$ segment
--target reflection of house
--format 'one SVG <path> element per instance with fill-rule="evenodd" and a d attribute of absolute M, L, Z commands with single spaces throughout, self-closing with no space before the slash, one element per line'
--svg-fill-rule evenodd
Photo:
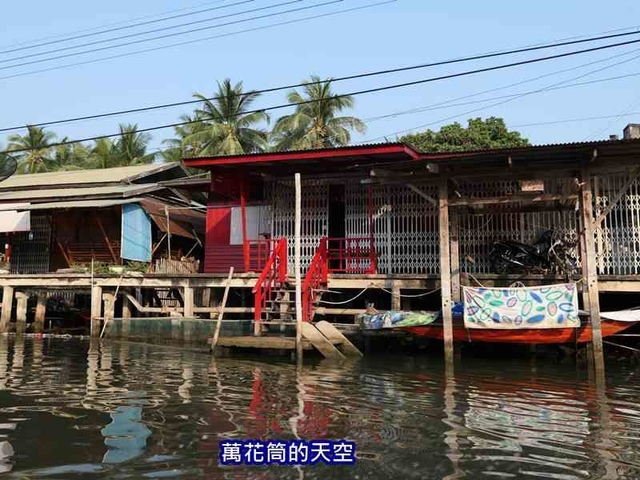
<path fill-rule="evenodd" d="M 119 266 L 127 260 L 149 262 L 154 258 L 167 257 L 169 232 L 172 246 L 171 257 L 178 259 L 186 253 L 199 255 L 199 240 L 204 234 L 204 215 L 191 208 L 192 202 L 185 192 L 166 186 L 163 182 L 186 177 L 186 172 L 179 164 L 170 163 L 92 170 L 68 171 L 14 176 L 0 184 L 0 241 L 6 246 L 4 254 L 12 274 L 31 274 L 53 272 L 93 261 Z"/>

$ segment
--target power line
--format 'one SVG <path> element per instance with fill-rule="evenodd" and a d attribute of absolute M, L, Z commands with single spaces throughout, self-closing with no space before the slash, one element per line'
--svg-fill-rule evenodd
<path fill-rule="evenodd" d="M 106 57 L 68 64 L 9 75 L 0 78 L 2 80 L 20 77 L 72 67 L 86 65 L 103 61 L 114 59 L 176 47 L 192 44 L 219 38 L 227 37 L 250 32 L 260 31 L 280 26 L 292 24 L 314 19 L 375 7 L 396 2 L 398 0 L 385 0 L 379 2 L 361 6 L 310 16 L 295 19 L 227 33 L 190 40 L 136 51 L 123 53 Z"/>
<path fill-rule="evenodd" d="M 489 93 L 506 89 L 532 82 L 551 76 L 557 75 L 607 61 L 617 58 L 627 56 L 638 51 L 638 48 L 631 51 L 623 53 L 564 69 L 548 73 L 513 83 L 473 93 L 421 107 L 415 107 L 411 109 L 399 111 L 374 117 L 363 119 L 367 122 L 373 122 L 389 118 L 393 118 L 407 114 L 422 113 L 428 111 L 480 103 L 505 98 L 517 97 L 520 94 L 513 94 L 487 98 L 485 99 L 459 103 L 454 102 L 483 95 Z M 637 59 L 637 56 L 633 58 L 612 64 L 602 69 L 612 68 Z"/>
<path fill-rule="evenodd" d="M 263 18 L 267 18 L 274 15 L 269 15 L 193 29 L 182 32 L 178 32 L 97 48 L 14 64 L 0 68 L 2 70 L 25 66 L 92 53 L 169 38 L 236 24 Z M 143 32 L 139 32 L 109 39 L 104 39 L 84 44 L 78 45 L 1 60 L 0 63 L 4 63 L 78 48 L 95 45 L 172 29 L 239 15 L 246 13 L 251 13 L 277 7 L 300 2 L 305 0 L 290 0 L 286 2 L 249 10 L 237 13 L 160 28 Z M 606 40 L 640 34 L 639 30 L 631 32 L 616 33 L 584 39 L 572 40 L 556 43 L 556 47 L 571 45 L 601 40 Z M 513 53 L 529 52 L 552 47 L 542 45 L 537 45 L 514 50 Z M 499 52 L 476 56 L 476 59 L 491 58 L 503 54 Z M 333 0 L 335 1 L 316 5 L 321 6 L 333 3 L 338 3 L 345 0 Z M 301 11 L 315 6 L 301 7 Z M 458 59 L 443 63 L 455 63 Z M 281 13 L 292 13 L 296 9 Z M 232 5 L 237 5 L 245 2 L 240 2 Z"/>
<path fill-rule="evenodd" d="M 213 5 L 223 3 L 229 0 L 220 0 L 212 2 L 207 2 L 193 6 L 166 11 L 159 13 L 148 15 L 111 23 L 104 25 L 78 30 L 62 34 L 52 35 L 6 45 L 0 48 L 9 49 L 16 47 L 27 45 L 31 45 L 38 42 L 43 42 L 54 39 L 58 39 L 89 32 L 94 32 L 97 30 L 129 24 L 152 18 L 156 18 L 163 15 L 168 15 L 179 12 L 191 10 L 202 7 L 206 5 Z"/>
<path fill-rule="evenodd" d="M 336 95 L 336 98 L 374 93 L 444 80 L 456 78 L 521 66 L 598 51 L 636 43 L 640 43 L 640 39 L 628 41 L 569 52 L 488 67 L 429 78 L 355 91 L 348 93 Z M 315 103 L 320 100 L 307 100 L 302 102 L 292 102 L 243 112 L 242 115 L 253 113 L 277 110 L 302 105 Z M 119 137 L 121 133 L 116 133 L 54 143 L 48 146 L 52 147 L 97 140 L 103 138 Z M 145 128 L 137 130 L 138 133 L 143 133 L 186 125 L 200 122 L 200 120 L 189 120 L 191 121 L 180 122 Z M 16 153 L 34 150 L 26 149 L 7 150 L 0 153 Z"/>
<path fill-rule="evenodd" d="M 216 24 L 211 26 L 195 28 L 181 32 L 177 32 L 113 45 L 54 56 L 0 67 L 0 70 L 4 70 L 46 62 L 118 48 L 170 38 L 237 24 L 270 17 L 287 13 L 291 13 L 336 3 L 340 3 L 345 0 L 332 0 L 332 1 L 271 14 L 252 17 L 245 19 Z M 290 0 L 280 3 L 219 16 L 175 26 L 164 27 L 143 32 L 139 32 L 109 39 L 103 39 L 81 45 L 72 46 L 8 59 L 0 60 L 0 63 L 4 63 L 46 54 L 55 53 L 88 46 L 101 44 L 122 39 L 134 37 L 200 23 L 262 11 L 301 2 L 306 0 Z M 233 5 L 239 5 L 245 1 Z"/>
<path fill-rule="evenodd" d="M 331 79 L 333 83 L 415 70 L 471 61 L 532 51 L 531 47 L 536 50 L 567 46 L 566 41 L 553 44 L 533 46 L 498 52 L 488 53 L 434 62 L 369 72 L 339 77 Z M 201 99 L 168 103 L 90 115 L 81 116 L 64 119 L 30 124 L 30 126 L 41 127 L 74 122 L 143 112 L 201 103 Z M 325 81 L 306 82 L 252 91 L 251 93 L 264 94 L 322 83 Z M 321 15 L 316 17 L 326 16 L 394 2 L 395 0 L 388 1 Z M 0 132 L 4 132 L 25 129 L 24 125 L 0 128 Z M 588 41 L 597 41 L 607 37 L 599 36 L 579 41 L 582 43 Z M 499 87 L 501 88 L 488 90 L 480 93 L 486 93 L 508 87 Z M 216 96 L 205 99 L 209 101 L 219 100 Z M 608 59 L 591 62 L 586 65 L 602 62 Z M 465 96 L 457 98 L 451 101 L 470 97 Z M 580 67 L 573 67 L 564 71 L 572 70 Z M 552 74 L 547 74 L 536 78 L 542 78 Z M 622 55 L 629 55 L 628 51 Z M 621 55 L 617 55 L 609 58 L 614 58 Z"/>
<path fill-rule="evenodd" d="M 621 114 L 586 117 L 582 117 L 566 119 L 551 121 L 539 122 L 535 122 L 524 124 L 512 125 L 511 128 L 520 128 L 552 125 L 561 124 L 573 123 L 586 121 L 599 120 L 603 120 L 607 119 L 618 118 L 622 116 L 627 116 L 640 115 L 640 112 L 630 112 L 619 115 Z"/>
<path fill-rule="evenodd" d="M 5 54 L 32 49 L 55 44 L 66 43 L 72 41 L 113 32 L 125 30 L 175 19 L 190 16 L 239 5 L 256 1 L 254 0 L 243 0 L 236 3 L 203 9 L 193 12 L 180 14 L 153 20 L 118 27 L 110 28 L 91 33 L 85 33 L 65 38 L 38 43 L 32 45 L 9 49 L 0 51 L 0 54 Z M 51 52 L 43 52 L 18 58 L 25 58 L 31 56 L 47 54 Z M 219 4 L 228 0 L 214 2 L 214 4 Z M 80 46 L 68 48 L 78 48 L 84 45 L 78 45 Z M 6 61 L 11 61 L 16 59 L 7 59 Z M 179 25 L 173 28 L 181 26 Z"/>

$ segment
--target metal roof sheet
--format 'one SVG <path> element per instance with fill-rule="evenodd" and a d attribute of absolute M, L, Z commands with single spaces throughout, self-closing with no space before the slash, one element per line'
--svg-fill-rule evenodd
<path fill-rule="evenodd" d="M 49 202 L 29 205 L 25 204 L 18 206 L 15 204 L 0 205 L 0 211 L 17 211 L 38 210 L 57 209 L 80 208 L 100 208 L 140 202 L 142 198 L 131 198 L 127 199 L 101 200 L 68 201 L 60 202 Z"/>
<path fill-rule="evenodd" d="M 9 202 L 22 201 L 31 202 L 38 200 L 79 197 L 88 197 L 107 196 L 125 198 L 163 188 L 155 184 L 143 185 L 117 185 L 91 187 L 65 188 L 53 188 L 37 190 L 0 191 L 0 202 Z"/>
<path fill-rule="evenodd" d="M 118 183 L 139 178 L 159 172 L 180 166 L 180 164 L 175 162 L 161 164 L 150 164 L 102 169 L 79 170 L 67 171 L 59 171 L 34 174 L 14 175 L 5 180 L 0 183 L 0 191 L 31 187 L 84 184 L 109 183 Z"/>

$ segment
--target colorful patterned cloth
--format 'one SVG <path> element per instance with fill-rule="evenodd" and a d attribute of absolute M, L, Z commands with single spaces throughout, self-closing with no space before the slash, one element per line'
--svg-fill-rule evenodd
<path fill-rule="evenodd" d="M 509 329 L 576 328 L 580 326 L 576 284 L 560 284 L 535 287 L 511 288 L 480 288 L 464 287 L 464 323 L 466 328 Z"/>
<path fill-rule="evenodd" d="M 412 326 L 427 325 L 433 323 L 439 316 L 439 312 L 432 312 L 418 311 L 414 312 L 408 311 L 386 311 L 382 312 L 377 312 L 373 314 L 359 314 L 356 318 L 361 328 L 366 330 Z"/>

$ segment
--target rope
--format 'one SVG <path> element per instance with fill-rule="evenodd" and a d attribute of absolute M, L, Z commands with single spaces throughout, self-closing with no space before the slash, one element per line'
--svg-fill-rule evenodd
<path fill-rule="evenodd" d="M 474 275 L 469 272 L 467 272 L 467 275 L 479 285 L 479 286 L 484 288 L 484 286 Z"/>
<path fill-rule="evenodd" d="M 399 293 L 395 293 L 391 291 L 385 289 L 379 286 L 380 290 L 381 290 L 394 296 L 402 298 L 417 298 L 422 297 L 433 294 L 434 293 L 440 290 L 440 287 L 439 287 L 435 289 L 421 294 L 411 295 L 404 295 Z"/>
<path fill-rule="evenodd" d="M 364 289 L 354 297 L 348 300 L 340 302 L 332 302 L 323 300 L 319 300 L 319 303 L 323 303 L 329 305 L 343 305 L 349 303 L 358 298 L 367 291 L 371 287 L 367 287 Z"/>

